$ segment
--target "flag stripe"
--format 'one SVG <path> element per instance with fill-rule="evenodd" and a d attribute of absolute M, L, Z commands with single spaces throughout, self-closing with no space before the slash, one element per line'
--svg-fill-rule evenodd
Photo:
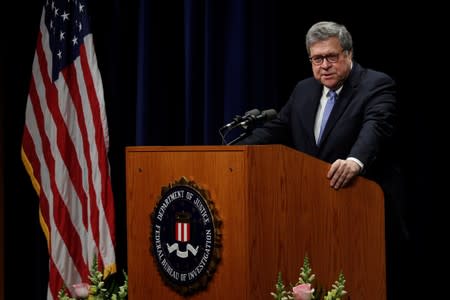
<path fill-rule="evenodd" d="M 92 36 L 85 37 L 91 42 L 85 44 L 86 47 L 80 47 L 80 58 L 86 90 L 86 97 L 89 101 L 92 115 L 93 127 L 99 129 L 95 131 L 95 141 L 94 148 L 97 153 L 98 160 L 93 171 L 97 174 L 96 178 L 100 178 L 100 181 L 93 185 L 102 189 L 96 198 L 98 201 L 95 206 L 103 208 L 98 212 L 101 214 L 97 219 L 99 222 L 98 226 L 101 232 L 105 233 L 102 237 L 95 240 L 99 242 L 100 247 L 101 257 L 105 257 L 107 262 L 111 260 L 110 251 L 108 251 L 115 243 L 114 220 L 111 216 L 114 216 L 114 203 L 106 200 L 113 198 L 112 187 L 109 178 L 109 166 L 107 157 L 108 145 L 107 123 L 104 105 L 104 101 L 98 101 L 103 98 L 103 89 L 99 88 L 95 89 L 94 87 L 102 86 L 99 74 L 94 75 L 91 73 L 98 73 L 98 69 L 88 68 L 92 65 L 97 65 L 96 56 L 94 55 Z M 106 264 L 107 272 L 116 272 L 115 264 Z"/>
<path fill-rule="evenodd" d="M 59 272 L 57 267 L 54 263 L 52 259 L 50 259 L 49 264 L 49 276 L 48 291 L 48 299 L 57 299 L 57 296 L 56 296 L 61 288 L 61 283 L 65 281 Z"/>
<path fill-rule="evenodd" d="M 101 127 L 94 123 L 90 125 L 97 129 L 95 132 L 90 132 L 89 140 L 91 141 L 91 146 L 90 151 L 96 154 L 92 156 L 93 158 L 93 166 L 91 169 L 93 181 L 95 177 L 96 181 L 90 183 L 93 188 L 92 193 L 96 196 L 91 199 L 101 199 L 103 196 L 96 187 L 101 187 L 105 184 L 107 184 L 105 178 L 99 177 L 99 170 L 98 166 L 101 160 L 98 158 L 102 152 L 101 148 L 97 146 L 96 137 L 99 132 L 102 133 Z M 91 76 L 89 70 L 84 70 L 82 66 L 85 54 L 84 47 L 80 47 L 80 60 L 76 62 L 76 67 L 80 70 L 80 74 L 83 73 L 84 84 L 79 87 L 84 96 L 85 101 L 84 106 L 91 109 L 85 109 L 86 117 L 91 120 L 95 120 L 97 117 L 93 114 L 97 109 L 91 107 L 90 98 L 90 92 L 86 92 L 88 83 Z M 99 240 L 100 233 L 99 232 L 99 221 L 105 217 L 98 215 L 102 212 L 99 209 L 101 203 L 92 200 L 90 204 L 91 212 L 91 228 L 94 239 L 97 245 L 100 245 L 99 251 L 101 252 L 101 244 Z M 100 255 L 100 260 L 104 255 Z"/>

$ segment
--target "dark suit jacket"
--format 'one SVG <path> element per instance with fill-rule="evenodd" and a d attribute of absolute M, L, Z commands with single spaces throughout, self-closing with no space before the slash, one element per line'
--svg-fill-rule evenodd
<path fill-rule="evenodd" d="M 265 123 L 263 127 L 255 129 L 251 135 L 242 140 L 239 144 L 273 144 L 278 143 L 287 145 L 325 161 L 331 163 L 338 159 L 345 159 L 350 156 L 359 159 L 364 165 L 364 175 L 374 179 L 378 179 L 378 164 L 384 163 L 379 159 L 384 159 L 383 154 L 394 134 L 396 118 L 395 82 L 386 74 L 363 68 L 354 61 L 352 71 L 344 84 L 331 113 L 324 131 L 320 145 L 316 145 L 314 134 L 314 126 L 315 118 L 323 88 L 320 82 L 311 77 L 298 83 L 292 93 L 287 103 L 281 110 L 276 119 Z"/>
<path fill-rule="evenodd" d="M 384 73 L 364 68 L 354 61 L 353 67 L 340 92 L 330 115 L 322 136 L 320 145 L 316 145 L 314 134 L 314 122 L 323 89 L 322 84 L 312 77 L 301 81 L 297 84 L 288 101 L 274 120 L 267 122 L 261 127 L 254 130 L 251 135 L 241 140 L 238 144 L 284 144 L 325 161 L 331 163 L 338 159 L 345 159 L 349 157 L 355 157 L 365 164 L 362 175 L 379 183 L 384 191 L 387 204 L 386 210 L 388 214 L 394 214 L 387 219 L 397 219 L 396 223 L 403 218 L 399 215 L 403 198 L 403 180 L 399 165 L 396 161 L 393 144 L 396 131 L 397 113 L 396 89 L 394 80 Z M 402 230 L 406 235 L 406 228 L 402 225 Z M 394 198 L 396 203 L 391 204 Z"/>

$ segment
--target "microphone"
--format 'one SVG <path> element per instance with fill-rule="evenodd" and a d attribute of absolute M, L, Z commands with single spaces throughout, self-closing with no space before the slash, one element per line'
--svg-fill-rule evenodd
<path fill-rule="evenodd" d="M 233 119 L 233 121 L 223 126 L 221 129 L 222 130 L 227 128 L 231 130 L 243 122 L 244 122 L 249 119 L 254 118 L 261 114 L 260 110 L 256 109 L 253 109 L 248 111 L 243 115 L 245 116 L 236 115 Z"/>
<path fill-rule="evenodd" d="M 241 128 L 246 129 L 258 121 L 264 122 L 267 121 L 274 119 L 277 115 L 277 111 L 274 109 L 269 109 L 261 112 L 256 115 L 250 115 L 246 118 L 242 120 L 235 126 L 243 127 Z"/>

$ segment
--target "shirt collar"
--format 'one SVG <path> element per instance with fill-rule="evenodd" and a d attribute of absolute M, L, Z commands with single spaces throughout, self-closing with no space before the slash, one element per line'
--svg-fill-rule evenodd
<path fill-rule="evenodd" d="M 325 86 L 323 88 L 323 94 L 326 95 L 328 94 L 328 92 L 330 89 Z M 335 91 L 338 96 L 341 91 L 343 87 L 343 85 L 336 90 Z"/>

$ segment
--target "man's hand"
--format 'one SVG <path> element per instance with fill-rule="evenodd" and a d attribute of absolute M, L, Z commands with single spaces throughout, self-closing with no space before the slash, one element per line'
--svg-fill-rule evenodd
<path fill-rule="evenodd" d="M 360 172 L 361 167 L 353 160 L 346 160 L 338 159 L 332 164 L 327 174 L 327 178 L 330 179 L 330 186 L 336 189 L 347 186 L 355 176 L 356 177 Z"/>

